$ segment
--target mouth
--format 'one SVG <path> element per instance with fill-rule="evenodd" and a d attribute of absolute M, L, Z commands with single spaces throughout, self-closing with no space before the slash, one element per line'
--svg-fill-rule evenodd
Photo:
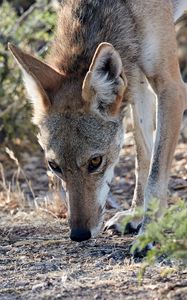
<path fill-rule="evenodd" d="M 85 227 L 79 227 L 71 228 L 70 234 L 70 238 L 72 241 L 79 242 L 86 241 L 92 238 L 96 238 L 101 231 L 102 233 L 102 230 L 104 222 L 104 211 L 102 211 L 102 214 L 97 225 L 91 229 L 89 229 Z"/>
<path fill-rule="evenodd" d="M 98 225 L 91 230 L 91 236 L 92 238 L 96 238 L 100 232 L 102 232 L 103 225 L 104 223 L 104 218 L 105 210 L 104 208 L 100 219 Z"/>
<path fill-rule="evenodd" d="M 79 227 L 71 228 L 70 233 L 70 238 L 71 240 L 76 242 L 80 242 L 88 240 L 92 238 L 96 238 L 98 235 L 102 230 L 104 222 L 104 217 L 105 213 L 106 201 L 105 204 L 102 206 L 100 206 L 99 213 L 98 222 L 95 226 L 90 229 L 89 229 L 85 227 Z M 61 195 L 64 202 L 69 212 L 69 204 L 68 206 L 69 200 L 69 194 L 66 188 L 66 182 L 65 184 L 62 180 L 61 191 Z M 71 223 L 70 218 L 69 220 L 69 226 Z M 107 181 L 107 185 L 109 186 L 110 185 Z"/>

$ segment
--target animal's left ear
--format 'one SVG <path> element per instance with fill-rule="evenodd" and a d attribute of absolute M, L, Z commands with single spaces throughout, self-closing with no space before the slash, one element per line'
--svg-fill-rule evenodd
<path fill-rule="evenodd" d="M 52 97 L 59 88 L 63 80 L 63 76 L 49 65 L 41 61 L 29 54 L 16 47 L 15 45 L 9 44 L 9 48 L 16 61 L 17 61 L 19 66 L 22 71 L 24 82 L 30 99 L 33 105 L 34 111 L 34 122 L 37 123 L 37 120 L 43 115 L 47 113 L 53 104 Z"/>
<path fill-rule="evenodd" d="M 90 109 L 99 111 L 102 114 L 114 116 L 118 113 L 124 94 L 124 92 L 127 86 L 127 80 L 124 73 L 121 59 L 119 54 L 110 43 L 101 43 L 98 47 L 96 51 L 89 69 L 84 80 L 83 85 L 82 92 L 82 96 L 86 103 L 89 105 Z"/>

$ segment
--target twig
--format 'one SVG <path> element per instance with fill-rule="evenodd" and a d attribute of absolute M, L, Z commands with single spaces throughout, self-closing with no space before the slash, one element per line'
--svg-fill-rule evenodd
<path fill-rule="evenodd" d="M 33 190 L 32 186 L 27 177 L 17 158 L 15 156 L 12 150 L 10 150 L 7 146 L 5 149 L 6 152 L 9 156 L 16 164 L 18 169 L 17 172 L 18 176 L 17 177 L 19 176 L 20 172 L 22 174 L 28 186 L 33 197 L 34 200 L 35 198 L 35 194 Z M 17 179 L 18 182 L 18 177 Z"/>
<path fill-rule="evenodd" d="M 16 23 L 12 32 L 12 35 L 16 32 L 22 23 L 32 14 L 35 9 L 44 9 L 45 5 L 46 4 L 41 5 L 41 4 L 36 3 L 32 5 L 21 15 L 21 16 Z M 48 9 L 51 5 L 49 4 L 45 7 Z"/>
<path fill-rule="evenodd" d="M 0 118 L 1 118 L 5 115 L 7 115 L 12 108 L 16 106 L 15 103 L 11 103 L 13 104 L 9 104 L 7 108 L 1 112 L 0 113 Z"/>

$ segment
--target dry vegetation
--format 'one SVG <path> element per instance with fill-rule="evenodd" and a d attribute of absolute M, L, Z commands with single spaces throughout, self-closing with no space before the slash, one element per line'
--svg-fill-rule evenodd
<path fill-rule="evenodd" d="M 131 235 L 123 237 L 115 235 L 111 232 L 101 233 L 97 239 L 79 244 L 69 241 L 69 231 L 66 218 L 66 210 L 61 198 L 59 182 L 54 179 L 51 173 L 47 172 L 43 154 L 37 146 L 32 147 L 26 136 L 31 129 L 31 125 L 25 126 L 23 134 L 17 136 L 11 129 L 13 118 L 16 119 L 17 132 L 21 131 L 25 117 L 19 115 L 24 106 L 24 115 L 29 108 L 25 109 L 24 99 L 17 111 L 11 106 L 7 112 L 6 104 L 10 105 L 9 94 L 5 93 L 8 85 L 8 72 L 3 82 L 1 94 L 3 98 L 3 104 L 0 104 L 0 141 L 2 145 L 0 152 L 0 300 L 19 299 L 103 299 L 187 299 L 187 271 L 184 262 L 163 260 L 148 268 L 141 283 L 138 276 L 143 263 L 135 263 L 129 252 L 129 247 L 134 239 Z M 118 210 L 129 209 L 134 187 L 134 148 L 131 130 L 131 125 L 128 118 L 126 144 L 121 153 L 121 157 L 116 169 L 111 191 L 117 200 L 107 209 L 106 220 Z M 185 126 L 183 126 L 172 169 L 172 175 L 169 186 L 169 193 L 170 203 L 176 203 L 178 198 L 187 199 L 187 147 L 186 143 L 187 135 Z M 178 24 L 178 39 L 180 46 L 180 55 L 181 69 L 185 78 L 187 71 L 187 65 L 184 54 L 187 48 L 187 28 L 185 21 L 181 19 L 182 28 Z M 32 45 L 32 49 L 37 52 L 44 51 L 49 32 L 41 25 L 40 29 L 47 32 L 45 36 L 40 35 L 32 39 L 27 35 L 27 42 Z M 18 25 L 24 9 L 28 9 L 26 1 L 22 1 L 26 7 L 16 6 L 18 16 L 12 11 Z M 18 101 L 18 95 L 23 96 L 22 88 L 11 95 L 11 101 Z M 15 38 L 18 42 L 25 34 L 25 28 L 23 32 L 15 33 Z M 33 24 L 27 15 L 24 21 L 24 26 Z M 2 45 L 7 55 L 4 39 L 0 50 L 0 64 L 2 63 L 1 56 Z M 11 112 L 12 120 L 9 126 L 10 119 L 5 115 Z M 11 61 L 9 66 L 5 63 L 6 73 L 12 65 Z M 20 81 L 19 74 L 15 73 L 16 81 Z M 51 11 L 50 19 L 51 25 L 53 13 Z M 33 134 L 28 137 L 33 140 Z M 38 14 L 42 13 L 40 8 Z"/>
<path fill-rule="evenodd" d="M 17 180 L 17 185 L 8 186 L 8 180 L 2 191 L 0 200 L 1 210 L 0 235 L 1 239 L 0 252 L 0 299 L 92 299 L 185 299 L 187 295 L 187 269 L 177 261 L 173 262 L 159 262 L 154 266 L 148 268 L 140 285 L 139 278 L 139 272 L 142 267 L 142 263 L 134 263 L 129 253 L 129 247 L 133 240 L 133 236 L 120 237 L 110 232 L 102 233 L 97 239 L 79 244 L 69 241 L 69 231 L 63 205 L 53 187 L 48 188 L 47 176 L 45 176 L 45 165 L 42 161 L 42 154 L 38 152 L 35 158 L 27 157 L 23 161 L 24 176 L 20 176 Z M 131 138 L 122 152 L 120 162 L 116 169 L 116 174 L 112 188 L 117 204 L 126 209 L 129 207 L 134 185 L 134 148 Z M 173 165 L 172 176 L 170 184 L 170 201 L 174 203 L 179 196 L 185 198 L 187 190 L 186 177 L 186 154 L 187 146 L 181 142 L 178 147 Z M 109 208 L 105 217 L 108 218 L 118 210 Z M 30 193 L 30 186 L 35 196 L 35 202 Z M 10 173 L 15 174 L 13 170 L 13 161 Z M 30 179 L 29 183 L 25 179 L 25 175 Z"/>

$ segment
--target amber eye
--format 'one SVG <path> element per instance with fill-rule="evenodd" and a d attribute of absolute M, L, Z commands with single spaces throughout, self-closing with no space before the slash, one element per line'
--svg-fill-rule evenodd
<path fill-rule="evenodd" d="M 96 157 L 95 157 L 91 159 L 90 160 L 88 166 L 88 170 L 90 173 L 96 171 L 98 169 L 102 162 L 102 157 L 100 156 Z"/>
<path fill-rule="evenodd" d="M 50 169 L 56 173 L 62 173 L 62 171 L 60 167 L 54 162 L 52 161 L 48 161 L 48 166 L 49 164 Z"/>

